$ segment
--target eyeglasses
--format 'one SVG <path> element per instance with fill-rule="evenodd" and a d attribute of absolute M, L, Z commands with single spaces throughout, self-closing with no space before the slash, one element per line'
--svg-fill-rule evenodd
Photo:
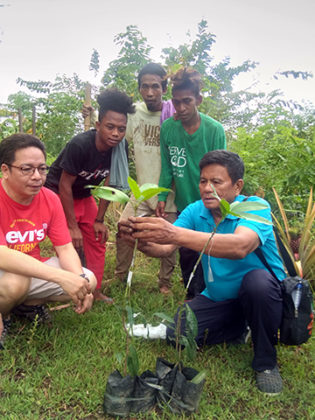
<path fill-rule="evenodd" d="M 47 174 L 50 167 L 46 165 L 41 165 L 37 167 L 34 167 L 29 165 L 17 166 L 10 164 L 8 164 L 6 163 L 7 166 L 15 168 L 20 170 L 21 173 L 26 176 L 30 176 L 34 174 L 36 170 L 37 170 L 39 174 L 43 176 Z"/>

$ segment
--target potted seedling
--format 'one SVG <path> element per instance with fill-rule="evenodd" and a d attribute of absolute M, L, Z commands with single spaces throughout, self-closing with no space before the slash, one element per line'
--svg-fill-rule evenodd
<path fill-rule="evenodd" d="M 126 338 L 126 353 L 124 371 L 124 376 L 117 370 L 110 374 L 107 383 L 104 399 L 104 410 L 107 414 L 124 417 L 132 413 L 144 412 L 152 408 L 155 404 L 158 379 L 151 371 L 145 371 L 139 377 L 139 362 L 137 352 L 133 342 L 133 335 L 130 336 L 134 322 L 134 315 L 131 303 L 131 287 L 135 264 L 137 247 L 137 240 L 134 246 L 132 262 L 128 274 L 126 288 L 124 308 L 121 310 L 117 307 L 119 313 L 122 314 L 122 323 Z M 130 203 L 134 210 L 134 216 L 141 202 L 145 201 L 164 191 L 171 191 L 168 189 L 159 187 L 154 184 L 146 184 L 139 186 L 136 181 L 128 176 L 128 181 L 133 197 L 131 198 L 123 192 L 112 187 L 98 186 L 89 186 L 86 188 L 91 188 L 93 195 L 98 198 L 123 204 Z M 126 323 L 131 327 L 127 329 Z"/>

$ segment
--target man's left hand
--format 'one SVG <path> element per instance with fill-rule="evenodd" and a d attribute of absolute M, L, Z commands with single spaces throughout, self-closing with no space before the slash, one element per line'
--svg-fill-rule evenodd
<path fill-rule="evenodd" d="M 93 226 L 95 234 L 95 239 L 101 243 L 103 243 L 107 241 L 109 234 L 107 226 L 103 223 L 99 222 L 95 222 Z"/>
<path fill-rule="evenodd" d="M 79 302 L 76 306 L 75 308 L 75 312 L 78 314 L 83 314 L 91 309 L 93 305 L 94 298 L 92 293 L 88 293 L 90 294 L 85 295 L 84 299 Z"/>
<path fill-rule="evenodd" d="M 134 239 L 138 238 L 139 239 L 147 242 L 151 242 L 159 244 L 174 244 L 176 234 L 174 226 L 169 222 L 162 218 L 150 217 L 130 217 L 128 220 L 129 224 L 124 226 L 125 232 L 130 234 Z"/>

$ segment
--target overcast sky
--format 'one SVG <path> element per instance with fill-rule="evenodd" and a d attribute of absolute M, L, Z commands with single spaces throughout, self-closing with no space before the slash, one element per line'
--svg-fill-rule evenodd
<path fill-rule="evenodd" d="M 137 25 L 154 49 L 153 58 L 158 62 L 162 47 L 170 46 L 174 47 L 187 40 L 185 33 L 189 30 L 194 34 L 201 19 L 207 19 L 209 31 L 216 35 L 216 43 L 212 53 L 216 61 L 230 55 L 233 65 L 237 65 L 248 59 L 260 62 L 259 68 L 250 77 L 242 78 L 237 82 L 237 87 L 247 87 L 255 78 L 260 82 L 259 89 L 263 90 L 278 87 L 284 90 L 287 98 L 315 101 L 315 79 L 306 82 L 291 79 L 273 84 L 272 75 L 277 72 L 286 70 L 309 71 L 315 75 L 315 56 L 314 52 L 315 34 L 315 0 L 159 0 L 155 3 L 147 0 L 0 0 L 0 102 L 6 102 L 8 95 L 21 89 L 15 82 L 18 77 L 28 80 L 54 80 L 56 74 L 65 74 L 70 76 L 75 72 L 84 80 L 92 79 L 92 74 L 88 69 L 93 47 L 100 53 L 102 74 L 108 62 L 116 58 L 118 50 L 113 41 L 115 35 L 125 31 L 127 25 Z"/>

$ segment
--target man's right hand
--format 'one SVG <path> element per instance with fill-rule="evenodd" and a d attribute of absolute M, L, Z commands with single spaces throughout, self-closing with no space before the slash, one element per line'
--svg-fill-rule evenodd
<path fill-rule="evenodd" d="M 76 306 L 84 301 L 86 295 L 92 292 L 91 286 L 89 282 L 78 274 L 73 273 L 69 272 L 64 272 L 65 274 L 61 276 L 58 282 L 59 286 L 64 290 L 66 294 L 70 296 L 70 297 Z"/>
<path fill-rule="evenodd" d="M 158 202 L 155 212 L 157 217 L 160 217 L 165 218 L 166 216 L 165 210 L 166 202 L 162 201 Z"/>
<path fill-rule="evenodd" d="M 71 236 L 74 248 L 79 252 L 80 251 L 83 249 L 83 237 L 81 231 L 78 226 L 73 226 L 75 227 L 69 227 L 69 231 Z"/>

